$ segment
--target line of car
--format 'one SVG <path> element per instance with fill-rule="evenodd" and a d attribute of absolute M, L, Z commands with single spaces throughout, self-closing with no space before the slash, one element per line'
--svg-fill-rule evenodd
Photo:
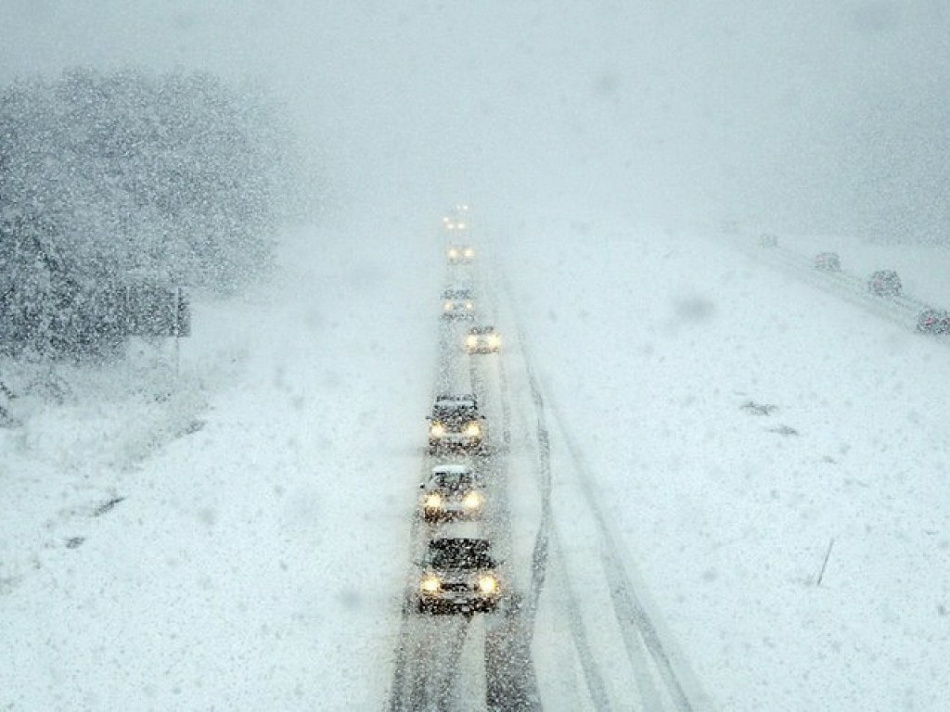
<path fill-rule="evenodd" d="M 903 295 L 903 283 L 897 271 L 892 269 L 881 269 L 873 272 L 867 279 L 866 283 L 868 292 L 877 297 L 895 297 Z M 915 327 L 918 332 L 930 334 L 950 334 L 950 310 L 927 306 L 918 313 Z M 825 251 L 815 255 L 812 262 L 813 266 L 816 270 L 833 273 L 842 273 L 842 262 L 839 254 L 835 252 Z M 778 237 L 773 233 L 763 233 L 758 240 L 761 247 L 773 248 L 778 246 Z"/>
<path fill-rule="evenodd" d="M 425 545 L 422 559 L 416 562 L 419 569 L 415 591 L 411 593 L 413 610 L 422 614 L 471 614 L 496 612 L 509 592 L 500 568 L 504 564 L 495 557 L 486 515 L 492 501 L 490 430 L 476 393 L 450 393 L 436 394 L 428 420 L 427 479 L 420 484 L 418 515 L 424 524 Z M 502 340 L 492 325 L 474 324 L 479 316 L 473 278 L 476 250 L 472 245 L 451 242 L 445 252 L 449 286 L 442 293 L 441 318 L 459 339 L 448 358 L 474 357 L 499 353 Z M 467 206 L 457 206 L 453 213 L 443 219 L 443 228 L 453 236 L 468 234 Z M 456 327 L 473 324 L 467 331 Z"/>

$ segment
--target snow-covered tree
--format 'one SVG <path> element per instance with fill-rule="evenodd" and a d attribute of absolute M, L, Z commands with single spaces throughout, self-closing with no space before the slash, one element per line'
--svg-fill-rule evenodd
<path fill-rule="evenodd" d="M 257 92 L 241 91 L 206 73 L 178 73 L 155 76 L 131 69 L 107 75 L 79 68 L 54 81 L 21 81 L 0 91 L 0 345 L 6 351 L 28 347 L 53 356 L 112 348 L 122 332 L 115 293 L 139 281 L 220 291 L 235 290 L 266 267 L 271 256 L 272 238 L 282 214 L 293 155 L 274 108 Z"/>

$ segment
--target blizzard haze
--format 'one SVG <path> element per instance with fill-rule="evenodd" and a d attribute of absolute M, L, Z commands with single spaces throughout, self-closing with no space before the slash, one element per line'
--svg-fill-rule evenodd
<path fill-rule="evenodd" d="M 534 700 L 550 710 L 625 709 L 637 693 L 644 709 L 746 710 L 945 710 L 950 685 L 950 440 L 950 335 L 917 332 L 929 306 L 950 308 L 950 10 L 945 0 L 720 0 L 246 1 L 0 0 L 0 85 L 27 87 L 1 94 L 0 168 L 18 168 L 1 189 L 0 284 L 27 334 L 58 336 L 100 285 L 91 267 L 68 283 L 45 241 L 67 256 L 110 257 L 108 278 L 132 280 L 151 247 L 158 266 L 183 262 L 173 248 L 220 266 L 223 252 L 185 249 L 197 233 L 275 249 L 230 290 L 192 291 L 189 336 L 182 336 L 183 292 L 174 284 L 174 327 L 158 334 L 129 327 L 133 290 L 98 290 L 116 299 L 115 345 L 101 368 L 33 360 L 26 348 L 0 357 L 0 480 L 8 504 L 0 523 L 0 709 L 128 709 L 341 710 L 469 707 L 451 701 Z M 477 393 L 490 435 L 475 471 L 492 479 L 483 529 L 498 555 L 504 615 L 425 616 L 421 572 L 429 535 L 419 494 L 439 448 L 424 447 L 433 393 Z M 291 194 L 295 150 L 262 162 L 258 192 L 197 190 L 254 181 L 233 138 L 258 122 L 225 124 L 215 96 L 254 101 L 262 87 L 296 126 L 304 159 L 320 167 L 311 224 L 278 221 L 243 197 Z M 176 140 L 128 142 L 102 121 L 90 163 L 70 163 L 57 154 L 111 106 L 91 91 L 114 73 L 112 96 L 141 138 L 156 123 Z M 105 195 L 194 198 L 162 223 L 81 220 L 129 203 L 89 200 L 110 168 L 120 174 Z M 475 323 L 501 333 L 499 353 L 467 354 L 465 336 Z M 905 294 L 870 294 L 868 276 L 884 268 L 899 271 Z M 458 323 L 439 297 L 448 287 L 472 289 Z M 444 250 L 464 215 L 473 252 Z M 77 66 L 64 109 L 56 114 L 55 80 Z M 156 106 L 196 113 L 202 123 L 162 122 Z M 834 250 L 841 270 L 816 269 L 815 255 Z M 188 183 L 173 171 L 190 159 L 203 181 Z M 186 88 L 176 95 L 152 91 L 155 77 Z M 47 228 L 41 208 L 65 206 Z M 81 336 L 104 323 L 76 318 Z"/>
<path fill-rule="evenodd" d="M 69 2 L 5 0 L 0 7 L 2 77 L 54 74 L 77 64 L 106 69 L 132 64 L 156 68 L 200 68 L 269 83 L 285 95 L 297 122 L 324 166 L 338 206 L 345 212 L 383 204 L 399 215 L 464 198 L 512 217 L 562 207 L 661 222 L 737 220 L 744 224 L 802 232 L 831 231 L 881 240 L 943 240 L 948 227 L 950 52 L 948 12 L 939 0 L 913 2 L 742 1 L 699 3 L 682 0 L 637 2 L 228 2 Z"/>

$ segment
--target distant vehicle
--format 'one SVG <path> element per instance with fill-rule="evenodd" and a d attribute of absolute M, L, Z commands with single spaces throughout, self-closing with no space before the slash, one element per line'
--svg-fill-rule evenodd
<path fill-rule="evenodd" d="M 832 272 L 841 272 L 841 265 L 840 256 L 834 252 L 821 252 L 814 257 L 814 266 L 817 270 Z"/>
<path fill-rule="evenodd" d="M 447 259 L 450 264 L 464 264 L 471 263 L 475 257 L 475 251 L 473 247 L 466 245 L 450 245 L 447 250 Z"/>
<path fill-rule="evenodd" d="M 868 281 L 868 288 L 871 293 L 877 296 L 896 296 L 901 294 L 902 288 L 902 283 L 896 271 L 891 269 L 877 270 L 871 275 Z"/>
<path fill-rule="evenodd" d="M 917 320 L 916 329 L 922 333 L 939 334 L 950 334 L 950 311 L 939 309 L 928 308 L 921 312 Z"/>
<path fill-rule="evenodd" d="M 422 483 L 422 516 L 428 522 L 478 519 L 483 512 L 485 497 L 484 487 L 480 477 L 469 466 L 458 464 L 446 464 L 433 467 L 427 482 Z"/>
<path fill-rule="evenodd" d="M 448 537 L 435 539 L 429 542 L 419 583 L 417 609 L 421 613 L 461 613 L 469 615 L 479 612 L 491 612 L 496 610 L 503 592 L 501 580 L 497 572 L 499 563 L 492 557 L 490 541 L 482 538 Z"/>
<path fill-rule="evenodd" d="M 475 319 L 474 303 L 474 299 L 472 290 L 467 288 L 452 288 L 444 291 L 442 295 L 443 305 L 442 317 L 446 319 Z"/>
<path fill-rule="evenodd" d="M 759 245 L 762 247 L 770 248 L 778 246 L 778 238 L 776 234 L 768 232 L 765 232 L 760 235 L 759 240 Z"/>
<path fill-rule="evenodd" d="M 479 412 L 475 394 L 442 394 L 437 396 L 433 406 L 432 415 L 428 418 L 430 422 L 428 443 L 430 455 L 442 451 L 483 451 L 487 437 L 485 418 Z"/>
<path fill-rule="evenodd" d="M 469 331 L 465 340 L 465 349 L 470 354 L 476 354 L 495 353 L 499 351 L 501 343 L 500 337 L 493 326 L 486 325 L 473 327 Z"/>

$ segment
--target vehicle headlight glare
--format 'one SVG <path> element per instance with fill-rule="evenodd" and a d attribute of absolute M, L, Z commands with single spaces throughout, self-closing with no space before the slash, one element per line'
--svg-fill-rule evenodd
<path fill-rule="evenodd" d="M 497 593 L 499 588 L 499 581 L 492 575 L 484 575 L 479 577 L 477 584 L 479 592 L 484 595 L 493 595 Z"/>
<path fill-rule="evenodd" d="M 421 579 L 420 588 L 423 593 L 430 594 L 435 594 L 439 592 L 441 588 L 441 581 L 437 576 L 429 575 Z"/>
<path fill-rule="evenodd" d="M 441 422 L 436 422 L 431 425 L 430 430 L 430 435 L 436 438 L 440 438 L 444 436 L 446 432 L 445 426 Z"/>
<path fill-rule="evenodd" d="M 450 301 L 444 303 L 443 308 L 446 311 L 451 311 L 453 308 L 453 303 Z"/>
<path fill-rule="evenodd" d="M 462 500 L 462 505 L 468 509 L 477 509 L 481 506 L 483 499 L 481 494 L 476 491 L 471 491 L 464 496 Z"/>
<path fill-rule="evenodd" d="M 477 347 L 478 343 L 478 336 L 469 336 L 466 340 L 467 345 L 471 348 Z"/>
<path fill-rule="evenodd" d="M 442 498 L 439 494 L 435 493 L 430 493 L 425 497 L 424 504 L 425 508 L 430 509 L 440 509 L 442 506 Z"/>
<path fill-rule="evenodd" d="M 463 431 L 465 436 L 470 437 L 477 437 L 481 434 L 481 429 L 477 423 L 473 422 L 467 425 Z"/>

